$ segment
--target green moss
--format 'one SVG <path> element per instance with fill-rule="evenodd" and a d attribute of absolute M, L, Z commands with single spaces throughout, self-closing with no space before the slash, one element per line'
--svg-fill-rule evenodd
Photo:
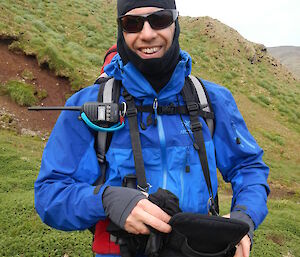
<path fill-rule="evenodd" d="M 11 99 L 19 105 L 22 106 L 30 106 L 34 105 L 39 101 L 47 97 L 47 91 L 45 90 L 37 90 L 33 85 L 25 83 L 25 82 L 14 80 L 10 80 L 12 81 L 9 81 L 5 84 L 0 85 L 0 94 L 5 95 L 3 94 L 8 95 Z"/>
<path fill-rule="evenodd" d="M 43 90 L 38 90 L 36 93 L 37 97 L 40 101 L 44 99 L 48 96 L 48 94 L 46 90 L 42 89 Z"/>
<path fill-rule="evenodd" d="M 22 106 L 30 106 L 34 105 L 37 101 L 37 100 L 35 96 L 35 90 L 33 86 L 29 84 L 23 83 L 25 82 L 15 81 L 13 80 L 8 82 L 2 87 L 5 87 L 7 93 L 13 101 Z"/>
<path fill-rule="evenodd" d="M 22 72 L 22 73 L 21 75 L 23 79 L 32 81 L 33 79 L 34 81 L 35 77 L 32 72 L 26 69 Z"/>
<path fill-rule="evenodd" d="M 270 99 L 263 95 L 258 95 L 257 97 L 263 105 L 268 105 L 266 106 L 270 105 L 271 101 Z"/>
<path fill-rule="evenodd" d="M 39 20 L 34 20 L 32 23 L 32 24 L 39 32 L 43 32 L 44 33 L 48 31 L 48 27 L 45 25 L 43 21 Z"/>
<path fill-rule="evenodd" d="M 262 134 L 263 132 L 264 137 L 268 139 L 273 143 L 278 144 L 282 146 L 285 144 L 284 140 L 280 134 L 279 136 L 279 134 L 267 131 L 263 131 Z"/>

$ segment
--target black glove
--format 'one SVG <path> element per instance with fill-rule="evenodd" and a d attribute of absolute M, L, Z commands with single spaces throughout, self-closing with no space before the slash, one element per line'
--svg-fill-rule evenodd
<path fill-rule="evenodd" d="M 149 195 L 148 199 L 150 201 L 158 206 L 164 211 L 171 216 L 175 215 L 177 213 L 182 212 L 180 208 L 179 207 L 179 199 L 174 194 L 167 190 L 159 188 L 155 193 Z"/>
<path fill-rule="evenodd" d="M 179 207 L 179 199 L 174 194 L 167 190 L 159 188 L 155 193 L 149 195 L 148 199 L 153 203 L 160 207 L 161 209 L 171 216 L 175 215 L 177 213 L 182 212 L 180 208 Z M 150 257 L 154 257 L 159 256 L 159 252 L 162 250 L 165 243 L 166 235 L 150 227 L 149 226 L 150 233 L 145 250 L 145 254 Z"/>

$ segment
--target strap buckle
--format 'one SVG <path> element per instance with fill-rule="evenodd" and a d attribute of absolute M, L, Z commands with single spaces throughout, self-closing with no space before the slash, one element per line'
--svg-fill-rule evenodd
<path fill-rule="evenodd" d="M 138 189 L 143 192 L 146 193 L 148 193 L 149 190 L 152 186 L 148 183 L 147 182 L 147 186 L 144 188 L 139 185 L 137 185 L 137 189 Z"/>
<path fill-rule="evenodd" d="M 161 113 L 164 114 L 171 115 L 176 113 L 176 108 L 172 103 L 171 105 L 165 106 L 161 106 Z"/>
<path fill-rule="evenodd" d="M 210 213 L 215 216 L 219 216 L 218 212 L 216 210 L 215 206 L 215 202 L 213 198 L 214 197 L 210 197 L 208 200 L 207 205 L 207 209 L 208 213 Z"/>
<path fill-rule="evenodd" d="M 197 121 L 199 122 L 193 123 L 192 123 L 190 127 L 192 132 L 198 131 L 202 130 L 202 126 L 201 122 Z"/>
<path fill-rule="evenodd" d="M 189 112 L 197 111 L 199 108 L 199 107 L 198 103 L 194 102 L 189 102 L 191 103 L 187 103 L 187 108 Z"/>
<path fill-rule="evenodd" d="M 187 108 L 190 114 L 190 115 L 195 116 L 198 114 L 199 108 L 199 104 L 195 102 L 189 102 L 191 103 L 187 103 Z"/>
<path fill-rule="evenodd" d="M 98 153 L 95 155 L 97 156 L 97 160 L 102 164 L 106 162 L 106 158 L 105 155 Z"/>
<path fill-rule="evenodd" d="M 127 116 L 130 117 L 136 116 L 138 112 L 137 113 L 137 108 L 129 108 L 131 109 L 127 109 Z"/>

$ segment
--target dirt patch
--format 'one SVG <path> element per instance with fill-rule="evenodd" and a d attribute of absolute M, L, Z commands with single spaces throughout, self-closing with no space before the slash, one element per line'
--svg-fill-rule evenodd
<path fill-rule="evenodd" d="M 3 39 L 0 43 L 0 83 L 4 83 L 13 79 L 23 80 L 27 83 L 34 85 L 38 89 L 42 89 L 47 91 L 47 97 L 42 102 L 38 103 L 45 106 L 64 105 L 66 99 L 66 95 L 71 93 L 70 84 L 66 78 L 62 78 L 56 77 L 54 73 L 43 67 L 39 67 L 36 58 L 32 56 L 26 56 L 23 54 L 10 52 L 8 48 L 8 41 Z M 2 111 L 12 114 L 16 118 L 18 125 L 18 129 L 24 128 L 36 131 L 47 132 L 51 131 L 58 117 L 59 113 L 54 111 L 44 112 L 29 112 L 26 107 L 21 107 L 14 103 L 6 96 L 0 96 L 0 104 Z M 33 79 L 27 80 L 22 77 L 24 70 L 33 74 Z"/>
<path fill-rule="evenodd" d="M 296 192 L 290 188 L 287 187 L 283 185 L 277 184 L 279 183 L 274 183 L 271 181 L 269 181 L 270 188 L 271 192 L 270 191 L 269 199 L 289 199 L 297 197 L 297 192 Z"/>
<path fill-rule="evenodd" d="M 273 241 L 274 243 L 279 245 L 282 246 L 284 245 L 285 241 L 283 236 L 275 234 L 271 234 L 273 235 L 267 235 L 267 239 Z"/>

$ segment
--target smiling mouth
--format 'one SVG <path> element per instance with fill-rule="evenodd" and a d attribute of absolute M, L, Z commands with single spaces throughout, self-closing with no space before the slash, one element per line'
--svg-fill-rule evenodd
<path fill-rule="evenodd" d="M 158 52 L 161 48 L 162 47 L 154 47 L 150 48 L 141 48 L 140 51 L 145 54 L 154 54 Z"/>

